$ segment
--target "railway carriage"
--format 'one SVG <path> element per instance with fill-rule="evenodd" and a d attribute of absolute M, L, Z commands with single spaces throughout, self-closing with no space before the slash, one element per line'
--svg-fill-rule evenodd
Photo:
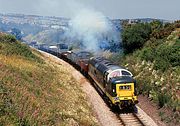
<path fill-rule="evenodd" d="M 74 52 L 70 52 L 67 56 L 67 57 L 70 61 L 70 62 L 78 67 L 81 71 L 81 72 L 86 73 L 88 73 L 88 62 L 90 58 L 91 56 L 92 58 L 92 53 L 91 53 L 87 51 L 72 51 Z"/>

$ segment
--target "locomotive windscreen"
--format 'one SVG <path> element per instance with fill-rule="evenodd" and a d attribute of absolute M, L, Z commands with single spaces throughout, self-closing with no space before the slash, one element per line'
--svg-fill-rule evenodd
<path fill-rule="evenodd" d="M 114 71 L 110 72 L 108 76 L 108 81 L 109 79 L 110 78 L 122 76 L 131 76 L 132 77 L 133 76 L 132 73 L 131 73 L 128 71 L 124 69 L 115 69 L 117 70 L 112 70 Z"/>

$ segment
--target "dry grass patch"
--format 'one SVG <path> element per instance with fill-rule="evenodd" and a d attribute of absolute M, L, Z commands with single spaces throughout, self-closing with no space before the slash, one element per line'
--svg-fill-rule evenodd
<path fill-rule="evenodd" d="M 59 63 L 53 62 L 49 58 L 44 61 L 41 59 L 44 59 L 40 53 L 33 51 L 33 54 L 43 61 L 39 62 L 35 60 L 29 59 L 21 55 L 5 55 L 2 53 L 0 53 L 0 125 L 58 125 L 62 126 L 67 125 L 80 125 L 84 126 L 97 125 L 97 121 L 93 115 L 92 111 L 89 105 L 88 105 L 86 96 L 80 88 L 80 84 L 72 77 L 71 72 L 68 68 L 64 66 Z"/>

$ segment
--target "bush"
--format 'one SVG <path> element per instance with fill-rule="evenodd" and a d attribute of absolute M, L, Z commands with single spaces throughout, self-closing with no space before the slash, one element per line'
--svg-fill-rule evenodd
<path fill-rule="evenodd" d="M 11 34 L 15 36 L 17 38 L 15 39 L 21 40 L 22 38 L 21 30 L 20 30 L 16 28 L 12 28 L 11 30 Z"/>
<path fill-rule="evenodd" d="M 153 48 L 149 47 L 145 48 L 144 48 L 140 54 L 140 57 L 145 60 L 148 61 L 149 61 L 153 62 L 155 57 L 155 50 Z"/>
<path fill-rule="evenodd" d="M 180 66 L 180 42 L 178 39 L 177 42 L 173 45 L 163 45 L 165 44 L 160 45 L 156 48 L 150 47 L 146 47 L 141 51 L 139 55 L 141 59 L 148 61 L 152 61 L 151 62 L 155 61 L 154 67 L 157 71 L 158 70 L 166 71 L 169 67 L 173 67 Z"/>
<path fill-rule="evenodd" d="M 175 23 L 168 23 L 163 26 L 164 27 L 160 27 L 158 28 L 153 30 L 151 34 L 151 37 L 158 39 L 162 39 L 169 36 L 172 32 L 172 30 L 173 32 L 175 28 L 178 28 L 178 25 Z"/>
<path fill-rule="evenodd" d="M 7 34 L 3 35 L 0 35 L 0 42 L 16 42 L 16 40 L 15 36 L 11 35 L 5 35 Z"/>
<path fill-rule="evenodd" d="M 163 72 L 167 70 L 170 66 L 169 62 L 163 59 L 164 58 L 156 57 L 154 67 L 155 70 L 159 70 L 163 71 Z"/>
<path fill-rule="evenodd" d="M 150 80 L 146 79 L 145 80 L 142 76 L 142 78 L 138 78 L 137 80 L 137 84 L 138 94 L 144 94 L 145 96 L 145 94 L 149 95 L 149 93 L 152 89 L 152 86 L 150 84 Z"/>
<path fill-rule="evenodd" d="M 170 46 L 166 45 L 162 45 L 157 48 L 156 51 L 156 62 L 157 64 L 159 60 L 160 65 L 165 65 L 163 66 L 167 65 L 167 68 L 166 69 L 171 66 L 173 67 L 180 66 L 180 56 L 179 58 L 180 52 L 180 48 L 179 48 L 180 46 L 177 41 L 177 44 Z"/>
<path fill-rule="evenodd" d="M 169 61 L 173 67 L 178 66 L 180 66 L 180 40 L 175 41 L 177 42 L 171 47 L 173 48 L 170 48 L 170 53 L 169 58 L 168 56 Z"/>
<path fill-rule="evenodd" d="M 15 37 L 11 35 L 1 35 L 0 38 L 0 54 L 3 54 L 7 56 L 10 55 L 8 56 L 12 55 L 16 55 L 23 56 L 25 58 L 32 59 L 30 60 L 35 60 L 39 62 L 42 62 L 42 60 L 32 53 L 31 49 L 26 45 L 21 43 L 18 41 L 17 41 Z"/>
<path fill-rule="evenodd" d="M 157 30 L 163 27 L 163 23 L 161 21 L 157 20 L 154 21 L 150 23 L 150 24 L 153 31 L 156 30 Z"/>
<path fill-rule="evenodd" d="M 138 23 L 140 24 L 135 24 L 129 27 L 126 27 L 122 33 L 122 43 L 124 50 L 124 51 L 127 55 L 127 53 L 132 53 L 134 50 L 139 49 L 142 47 L 143 47 L 144 43 L 149 39 L 151 31 L 151 27 L 150 24 L 146 23 L 145 24 L 143 23 Z"/>
<path fill-rule="evenodd" d="M 158 102 L 160 108 L 161 106 L 161 108 L 166 104 L 168 103 L 171 98 L 170 95 L 160 92 L 159 94 L 158 92 Z"/>

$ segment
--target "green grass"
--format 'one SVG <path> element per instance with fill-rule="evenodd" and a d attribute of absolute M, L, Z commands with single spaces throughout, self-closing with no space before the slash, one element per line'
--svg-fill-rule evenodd
<path fill-rule="evenodd" d="M 0 125 L 58 125 L 67 126 L 76 124 L 84 126 L 85 125 L 89 126 L 93 125 L 97 125 L 97 121 L 93 115 L 91 107 L 87 104 L 87 98 L 80 88 L 80 84 L 72 77 L 70 70 L 59 63 L 54 62 L 46 57 L 46 58 L 40 53 L 34 50 L 32 50 L 28 47 L 13 39 L 5 41 L 2 34 L 0 37 L 1 42 L 0 43 L 1 52 L 0 50 L 0 116 Z M 11 48 L 11 50 L 7 48 Z"/>
<path fill-rule="evenodd" d="M 0 35 L 0 54 L 2 54 L 6 56 L 16 55 L 17 56 L 22 56 L 20 57 L 35 61 L 40 62 L 42 62 L 42 60 L 34 54 L 33 53 L 27 45 L 23 44 L 15 39 L 15 37 L 11 35 Z"/>

